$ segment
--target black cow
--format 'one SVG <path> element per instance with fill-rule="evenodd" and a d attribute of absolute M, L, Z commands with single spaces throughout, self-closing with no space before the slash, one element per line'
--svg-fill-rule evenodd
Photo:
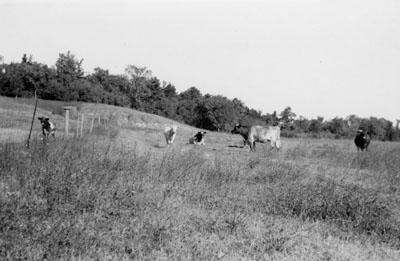
<path fill-rule="evenodd" d="M 359 129 L 354 140 L 355 144 L 357 148 L 357 151 L 362 151 L 365 149 L 366 152 L 367 150 L 371 140 L 371 137 L 368 131 L 365 131 L 361 129 Z"/>

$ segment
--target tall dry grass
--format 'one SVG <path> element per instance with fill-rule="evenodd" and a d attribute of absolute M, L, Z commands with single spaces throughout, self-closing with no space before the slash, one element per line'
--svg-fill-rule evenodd
<path fill-rule="evenodd" d="M 164 123 L 158 118 L 155 124 L 147 124 L 151 118 L 141 119 L 145 124 L 123 128 L 110 124 L 96 125 L 91 135 L 75 138 L 60 135 L 45 142 L 41 141 L 40 126 L 35 118 L 33 141 L 28 149 L 24 144 L 31 119 L 32 107 L 21 101 L 18 105 L 11 99 L 3 99 L 0 106 L 0 259 L 55 260 L 400 260 L 399 203 L 400 143 L 372 142 L 368 153 L 357 153 L 353 141 L 341 140 L 283 139 L 283 148 L 279 153 L 265 145 L 258 145 L 255 154 L 231 144 L 242 144 L 241 138 L 233 135 L 207 132 L 206 146 L 190 146 L 186 140 L 195 133 L 189 126 L 181 128 L 173 146 L 166 146 L 162 131 L 153 126 L 160 126 Z M 62 125 L 62 104 L 49 102 L 38 113 L 51 114 Z"/>
<path fill-rule="evenodd" d="M 104 126 L 94 131 L 92 138 L 58 139 L 47 144 L 37 140 L 28 148 L 18 143 L 5 143 L 0 150 L 0 220 L 0 258 L 5 259 L 52 260 L 56 259 L 71 260 L 258 260 L 396 260 L 400 243 L 397 214 L 399 210 L 396 172 L 400 164 L 395 158 L 400 148 L 381 143 L 379 148 L 363 154 L 354 153 L 347 143 L 326 141 L 288 142 L 285 150 L 279 153 L 260 146 L 256 154 L 245 150 L 220 146 L 211 151 L 205 147 L 193 147 L 183 144 L 176 144 L 168 148 L 117 145 L 118 129 Z M 223 142 L 226 136 L 215 134 L 214 140 Z M 367 181 L 363 182 L 363 172 Z"/>

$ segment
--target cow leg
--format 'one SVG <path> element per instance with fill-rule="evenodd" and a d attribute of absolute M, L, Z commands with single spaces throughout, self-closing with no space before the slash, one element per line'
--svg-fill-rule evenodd
<path fill-rule="evenodd" d="M 248 144 L 250 148 L 250 151 L 254 151 L 252 150 L 254 149 L 253 142 L 248 141 Z"/>
<path fill-rule="evenodd" d="M 277 140 L 276 143 L 276 147 L 278 151 L 280 150 L 281 146 L 280 140 Z"/>
<path fill-rule="evenodd" d="M 275 145 L 275 143 L 276 141 L 272 139 L 270 140 L 268 141 L 270 141 L 270 145 L 271 145 L 270 151 L 274 149 Z"/>
<path fill-rule="evenodd" d="M 256 151 L 256 143 L 254 140 L 252 143 L 252 147 L 251 147 L 253 151 Z"/>
<path fill-rule="evenodd" d="M 244 148 L 247 144 L 250 148 L 250 150 L 252 150 L 252 146 L 251 142 L 247 139 L 245 140 L 244 141 Z"/>

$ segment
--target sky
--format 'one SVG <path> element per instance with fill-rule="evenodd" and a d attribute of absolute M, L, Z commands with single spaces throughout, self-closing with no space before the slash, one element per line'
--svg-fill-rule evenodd
<path fill-rule="evenodd" d="M 54 65 L 60 53 L 72 52 L 78 59 L 83 59 L 83 69 L 90 74 L 97 67 L 108 70 L 113 74 L 123 74 L 128 64 L 150 69 L 159 80 L 172 83 L 180 93 L 194 86 L 203 94 L 222 95 L 230 99 L 238 98 L 248 107 L 265 113 L 280 112 L 289 106 L 296 115 L 311 119 L 320 116 L 329 119 L 355 114 L 360 117 L 376 117 L 394 121 L 400 117 L 400 0 L 278 0 L 138 0 L 134 1 L 122 0 L 0 0 L 0 53 L 5 63 L 20 62 L 23 54 L 32 55 L 34 61 Z"/>

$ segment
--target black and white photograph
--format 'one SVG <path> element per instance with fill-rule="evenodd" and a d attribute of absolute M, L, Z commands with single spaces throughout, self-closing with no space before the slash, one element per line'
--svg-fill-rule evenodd
<path fill-rule="evenodd" d="M 86 0 L 0 0 L 0 260 L 108 260 L 301 261 L 397 261 L 400 257 L 400 0 Z"/>

